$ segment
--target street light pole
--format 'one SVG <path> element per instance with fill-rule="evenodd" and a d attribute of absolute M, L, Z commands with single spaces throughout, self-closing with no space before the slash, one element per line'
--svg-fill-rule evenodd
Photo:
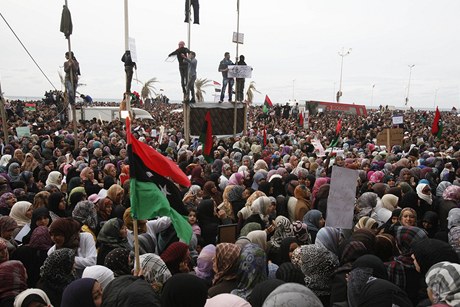
<path fill-rule="evenodd" d="M 415 64 L 408 65 L 409 69 L 410 68 L 408 84 L 407 88 L 407 92 L 405 100 L 405 104 L 407 107 L 407 105 L 409 101 L 410 84 L 411 82 L 411 75 L 412 69 L 415 65 Z"/>
<path fill-rule="evenodd" d="M 344 48 L 342 48 L 342 51 L 338 53 L 341 58 L 341 66 L 340 77 L 339 90 L 337 93 L 337 97 L 336 95 L 337 102 L 340 102 L 340 98 L 342 95 L 342 83 L 343 69 L 343 65 L 344 57 L 350 54 L 352 50 L 351 48 L 346 52 L 344 52 Z"/>

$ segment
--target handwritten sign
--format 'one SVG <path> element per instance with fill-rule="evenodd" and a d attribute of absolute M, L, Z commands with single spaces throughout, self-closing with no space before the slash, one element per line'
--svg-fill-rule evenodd
<path fill-rule="evenodd" d="M 229 65 L 228 68 L 229 69 L 228 73 L 228 77 L 231 78 L 251 78 L 252 76 L 252 68 L 251 66 L 243 65 Z"/>
<path fill-rule="evenodd" d="M 358 171 L 342 167 L 334 166 L 333 165 L 331 179 L 330 190 L 327 202 L 327 211 L 326 226 L 328 226 L 346 229 L 351 229 L 353 226 L 353 219 L 358 173 Z"/>
<path fill-rule="evenodd" d="M 392 116 L 392 121 L 393 125 L 396 125 L 403 124 L 403 116 L 394 116 L 393 118 Z"/>
<path fill-rule="evenodd" d="M 30 137 L 30 129 L 27 125 L 26 127 L 16 127 L 16 130 L 18 138 L 21 139 L 23 137 Z"/>
<path fill-rule="evenodd" d="M 325 156 L 325 150 L 323 146 L 320 141 L 321 140 L 315 139 L 311 141 L 311 143 L 314 147 L 315 148 L 315 152 L 319 158 Z"/>

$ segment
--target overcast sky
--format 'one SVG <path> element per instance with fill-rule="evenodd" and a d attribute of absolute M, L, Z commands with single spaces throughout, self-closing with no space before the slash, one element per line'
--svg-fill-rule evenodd
<path fill-rule="evenodd" d="M 433 107 L 435 103 L 443 108 L 460 107 L 460 36 L 458 32 L 460 28 L 460 1 L 456 0 L 325 0 L 321 1 L 301 0 L 240 0 L 240 32 L 244 33 L 244 44 L 239 46 L 239 54 L 245 55 L 247 64 L 253 66 L 252 80 L 261 93 L 255 95 L 255 102 L 262 102 L 266 94 L 275 103 L 283 103 L 290 99 L 332 101 L 339 88 L 341 57 L 337 54 L 343 48 L 353 50 L 344 59 L 343 73 L 342 102 L 371 105 L 373 91 L 373 105 L 403 106 L 409 79 L 409 65 L 413 65 L 408 104 L 417 107 Z M 68 0 L 74 26 L 72 46 L 81 68 L 81 80 L 86 86 L 78 90 L 95 98 L 121 98 L 124 90 L 124 67 L 120 59 L 124 51 L 124 35 L 123 0 Z M 177 61 L 165 61 L 169 53 L 176 49 L 179 40 L 187 41 L 187 26 L 184 22 L 184 0 L 129 0 L 130 36 L 136 40 L 138 76 L 143 82 L 155 76 L 160 82 L 156 86 L 174 101 L 182 97 Z M 1 0 L 0 11 L 56 87 L 61 88 L 58 73 L 63 65 L 67 42 L 59 29 L 63 0 Z M 190 49 L 196 52 L 198 63 L 198 77 L 222 82 L 222 76 L 216 69 L 225 52 L 229 51 L 233 60 L 236 53 L 236 45 L 231 41 L 237 22 L 236 0 L 200 0 L 200 25 L 192 25 Z M 2 89 L 6 96 L 40 96 L 52 87 L 36 67 L 6 25 L 4 21 L 0 19 L 0 73 Z M 214 89 L 209 87 L 205 99 L 212 102 Z M 134 83 L 133 90 L 139 91 L 142 85 Z"/>

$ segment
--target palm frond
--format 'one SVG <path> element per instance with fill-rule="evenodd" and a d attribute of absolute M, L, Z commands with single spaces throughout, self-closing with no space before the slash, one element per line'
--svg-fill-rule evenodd
<path fill-rule="evenodd" d="M 255 81 L 251 81 L 249 85 L 246 93 L 247 97 L 247 102 L 252 104 L 254 96 L 254 92 L 261 93 L 256 89 L 255 85 Z"/>
<path fill-rule="evenodd" d="M 155 88 L 154 84 L 159 82 L 156 77 L 154 77 L 145 82 L 141 82 L 140 80 L 136 79 L 134 79 L 134 80 L 143 84 L 140 95 L 143 100 L 148 99 L 146 98 L 152 97 L 157 95 L 156 90 L 156 86 Z"/>
<path fill-rule="evenodd" d="M 211 84 L 211 80 L 209 80 L 206 78 L 200 78 L 195 81 L 195 86 L 196 90 L 195 91 L 196 99 L 198 102 L 202 102 L 204 101 L 204 97 L 203 94 L 207 94 L 205 93 L 207 92 L 202 89 L 206 87 L 213 85 Z"/>

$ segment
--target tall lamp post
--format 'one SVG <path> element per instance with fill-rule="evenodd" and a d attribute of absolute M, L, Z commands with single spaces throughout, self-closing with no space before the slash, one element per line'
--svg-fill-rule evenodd
<path fill-rule="evenodd" d="M 405 104 L 407 107 L 409 100 L 410 85 L 411 81 L 411 75 L 412 69 L 415 65 L 416 64 L 412 64 L 407 66 L 410 68 L 408 84 L 407 88 L 407 92 L 405 100 Z"/>
<path fill-rule="evenodd" d="M 342 95 L 342 83 L 343 69 L 343 65 L 344 57 L 350 54 L 352 50 L 352 48 L 348 48 L 350 49 L 346 52 L 345 53 L 344 48 L 342 48 L 342 51 L 338 53 L 341 58 L 341 66 L 340 77 L 339 90 L 337 93 L 336 98 L 337 102 L 340 102 L 340 98 Z"/>

